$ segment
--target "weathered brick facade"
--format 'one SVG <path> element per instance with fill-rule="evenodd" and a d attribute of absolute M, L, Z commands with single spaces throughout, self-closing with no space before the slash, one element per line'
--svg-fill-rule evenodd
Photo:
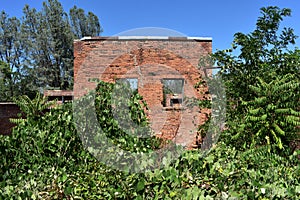
<path fill-rule="evenodd" d="M 74 42 L 74 98 L 80 97 L 96 87 L 96 83 L 90 80 L 97 79 L 109 82 L 113 82 L 122 78 L 137 80 L 137 85 L 138 91 L 144 98 L 150 109 L 148 114 L 152 127 L 156 134 L 162 137 L 175 140 L 176 142 L 186 146 L 191 146 L 195 141 L 195 137 L 197 126 L 206 120 L 205 112 L 210 112 L 207 110 L 200 110 L 196 107 L 187 108 L 184 101 L 190 98 L 208 99 L 207 88 L 194 88 L 195 84 L 201 80 L 205 73 L 197 68 L 200 56 L 206 56 L 212 52 L 212 42 L 210 38 L 165 37 L 95 37 L 91 38 L 85 38 Z M 178 94 L 163 94 L 163 81 L 164 79 L 173 80 L 183 80 L 183 86 L 182 93 Z"/>

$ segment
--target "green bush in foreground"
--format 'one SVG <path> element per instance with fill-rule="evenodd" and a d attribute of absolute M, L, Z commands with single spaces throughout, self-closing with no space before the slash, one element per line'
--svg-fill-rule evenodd
<path fill-rule="evenodd" d="M 249 148 L 252 146 L 268 145 L 269 151 L 270 151 L 271 146 L 276 148 L 280 152 L 285 147 L 289 146 L 290 142 L 299 138 L 300 115 L 298 101 L 300 98 L 299 92 L 298 92 L 300 85 L 299 79 L 295 76 L 291 74 L 287 74 L 283 76 L 274 76 L 274 80 L 267 83 L 261 78 L 257 76 L 258 83 L 255 85 L 250 85 L 249 88 L 254 94 L 250 101 L 243 101 L 242 103 L 246 111 L 246 113 L 244 117 L 229 122 L 229 128 L 227 137 L 231 140 L 227 142 L 239 146 L 243 146 Z"/>
<path fill-rule="evenodd" d="M 171 164 L 164 168 L 142 173 L 128 173 L 113 169 L 97 161 L 89 152 L 85 150 L 75 128 L 72 116 L 72 105 L 65 105 L 54 109 L 37 119 L 20 123 L 11 136 L 0 136 L 0 150 L 1 154 L 0 171 L 0 199 L 229 199 L 230 197 L 240 199 L 297 199 L 300 194 L 300 171 L 297 151 L 292 154 L 287 147 L 280 156 L 271 149 L 269 153 L 267 147 L 253 148 L 246 151 L 241 151 L 220 141 L 212 151 L 205 157 L 198 151 L 187 151 L 175 160 L 170 161 Z"/>
<path fill-rule="evenodd" d="M 249 129 L 254 134 L 251 139 L 253 144 L 259 145 L 264 144 L 268 145 L 275 144 L 279 149 L 283 149 L 285 145 L 288 146 L 289 142 L 299 137 L 297 129 L 300 125 L 300 113 L 298 110 L 298 104 L 296 103 L 300 98 L 299 92 L 300 84 L 299 80 L 293 74 L 287 74 L 282 77 L 277 75 L 272 82 L 267 83 L 262 79 L 258 77 L 258 82 L 256 86 L 249 85 L 249 87 L 256 95 L 252 101 L 242 103 L 247 107 L 246 124 L 246 129 Z"/>

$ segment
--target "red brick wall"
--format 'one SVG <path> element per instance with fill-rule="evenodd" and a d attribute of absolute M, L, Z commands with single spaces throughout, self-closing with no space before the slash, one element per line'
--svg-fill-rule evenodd
<path fill-rule="evenodd" d="M 184 85 L 184 97 L 195 97 L 199 99 L 208 99 L 208 95 L 201 95 L 200 93 L 207 91 L 207 88 L 194 88 L 195 84 L 200 81 L 204 73 L 197 68 L 198 63 L 200 56 L 206 56 L 212 52 L 212 41 L 208 39 L 200 40 L 194 40 L 187 38 L 149 39 L 128 39 L 96 37 L 84 40 L 79 40 L 74 42 L 74 54 L 75 58 L 74 65 L 74 98 L 80 97 L 96 87 L 96 83 L 89 80 L 95 78 L 109 82 L 113 82 L 119 78 L 138 78 L 138 92 L 142 95 L 149 106 L 150 110 L 148 114 L 154 131 L 162 136 L 169 139 L 173 138 L 180 141 L 179 143 L 189 146 L 194 142 L 196 125 L 205 121 L 205 113 L 200 113 L 199 109 L 181 109 L 177 110 L 171 109 L 164 109 L 162 104 L 163 98 L 162 84 L 161 79 L 166 78 L 182 78 L 185 80 Z"/>
<path fill-rule="evenodd" d="M 11 133 L 12 129 L 15 125 L 16 124 L 10 123 L 9 118 L 17 118 L 18 114 L 19 113 L 21 112 L 19 108 L 16 104 L 12 103 L 0 103 L 0 134 L 2 134 L 7 135 Z"/>

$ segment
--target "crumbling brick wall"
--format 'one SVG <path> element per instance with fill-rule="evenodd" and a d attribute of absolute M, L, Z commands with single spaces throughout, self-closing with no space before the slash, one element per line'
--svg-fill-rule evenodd
<path fill-rule="evenodd" d="M 210 99 L 206 87 L 194 88 L 195 84 L 203 78 L 204 72 L 198 69 L 198 61 L 201 56 L 206 56 L 212 52 L 212 42 L 210 38 L 198 38 L 176 37 L 161 38 L 121 37 L 94 37 L 75 41 L 74 44 L 74 97 L 77 98 L 85 94 L 96 87 L 96 83 L 90 80 L 99 79 L 108 82 L 114 82 L 118 79 L 123 78 L 134 78 L 138 80 L 138 91 L 143 97 L 150 108 L 148 114 L 152 127 L 156 134 L 162 137 L 175 140 L 182 145 L 189 146 L 194 143 L 196 127 L 206 120 L 206 115 L 198 109 L 194 107 L 186 109 L 183 104 L 178 108 L 164 106 L 162 102 L 164 101 L 163 86 L 162 79 L 180 79 L 184 80 L 183 94 L 185 99 L 191 98 L 204 99 Z"/>

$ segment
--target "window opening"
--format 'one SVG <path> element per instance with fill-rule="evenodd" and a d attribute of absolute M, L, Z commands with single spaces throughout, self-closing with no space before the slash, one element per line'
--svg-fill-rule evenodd
<path fill-rule="evenodd" d="M 131 86 L 129 87 L 134 91 L 132 92 L 137 92 L 138 88 L 138 79 L 136 78 L 121 78 L 117 80 L 117 82 L 122 83 L 127 83 Z"/>
<path fill-rule="evenodd" d="M 163 101 L 162 103 L 164 107 L 178 107 L 182 106 L 183 100 L 184 79 L 164 79 L 162 80 L 163 88 Z"/>

